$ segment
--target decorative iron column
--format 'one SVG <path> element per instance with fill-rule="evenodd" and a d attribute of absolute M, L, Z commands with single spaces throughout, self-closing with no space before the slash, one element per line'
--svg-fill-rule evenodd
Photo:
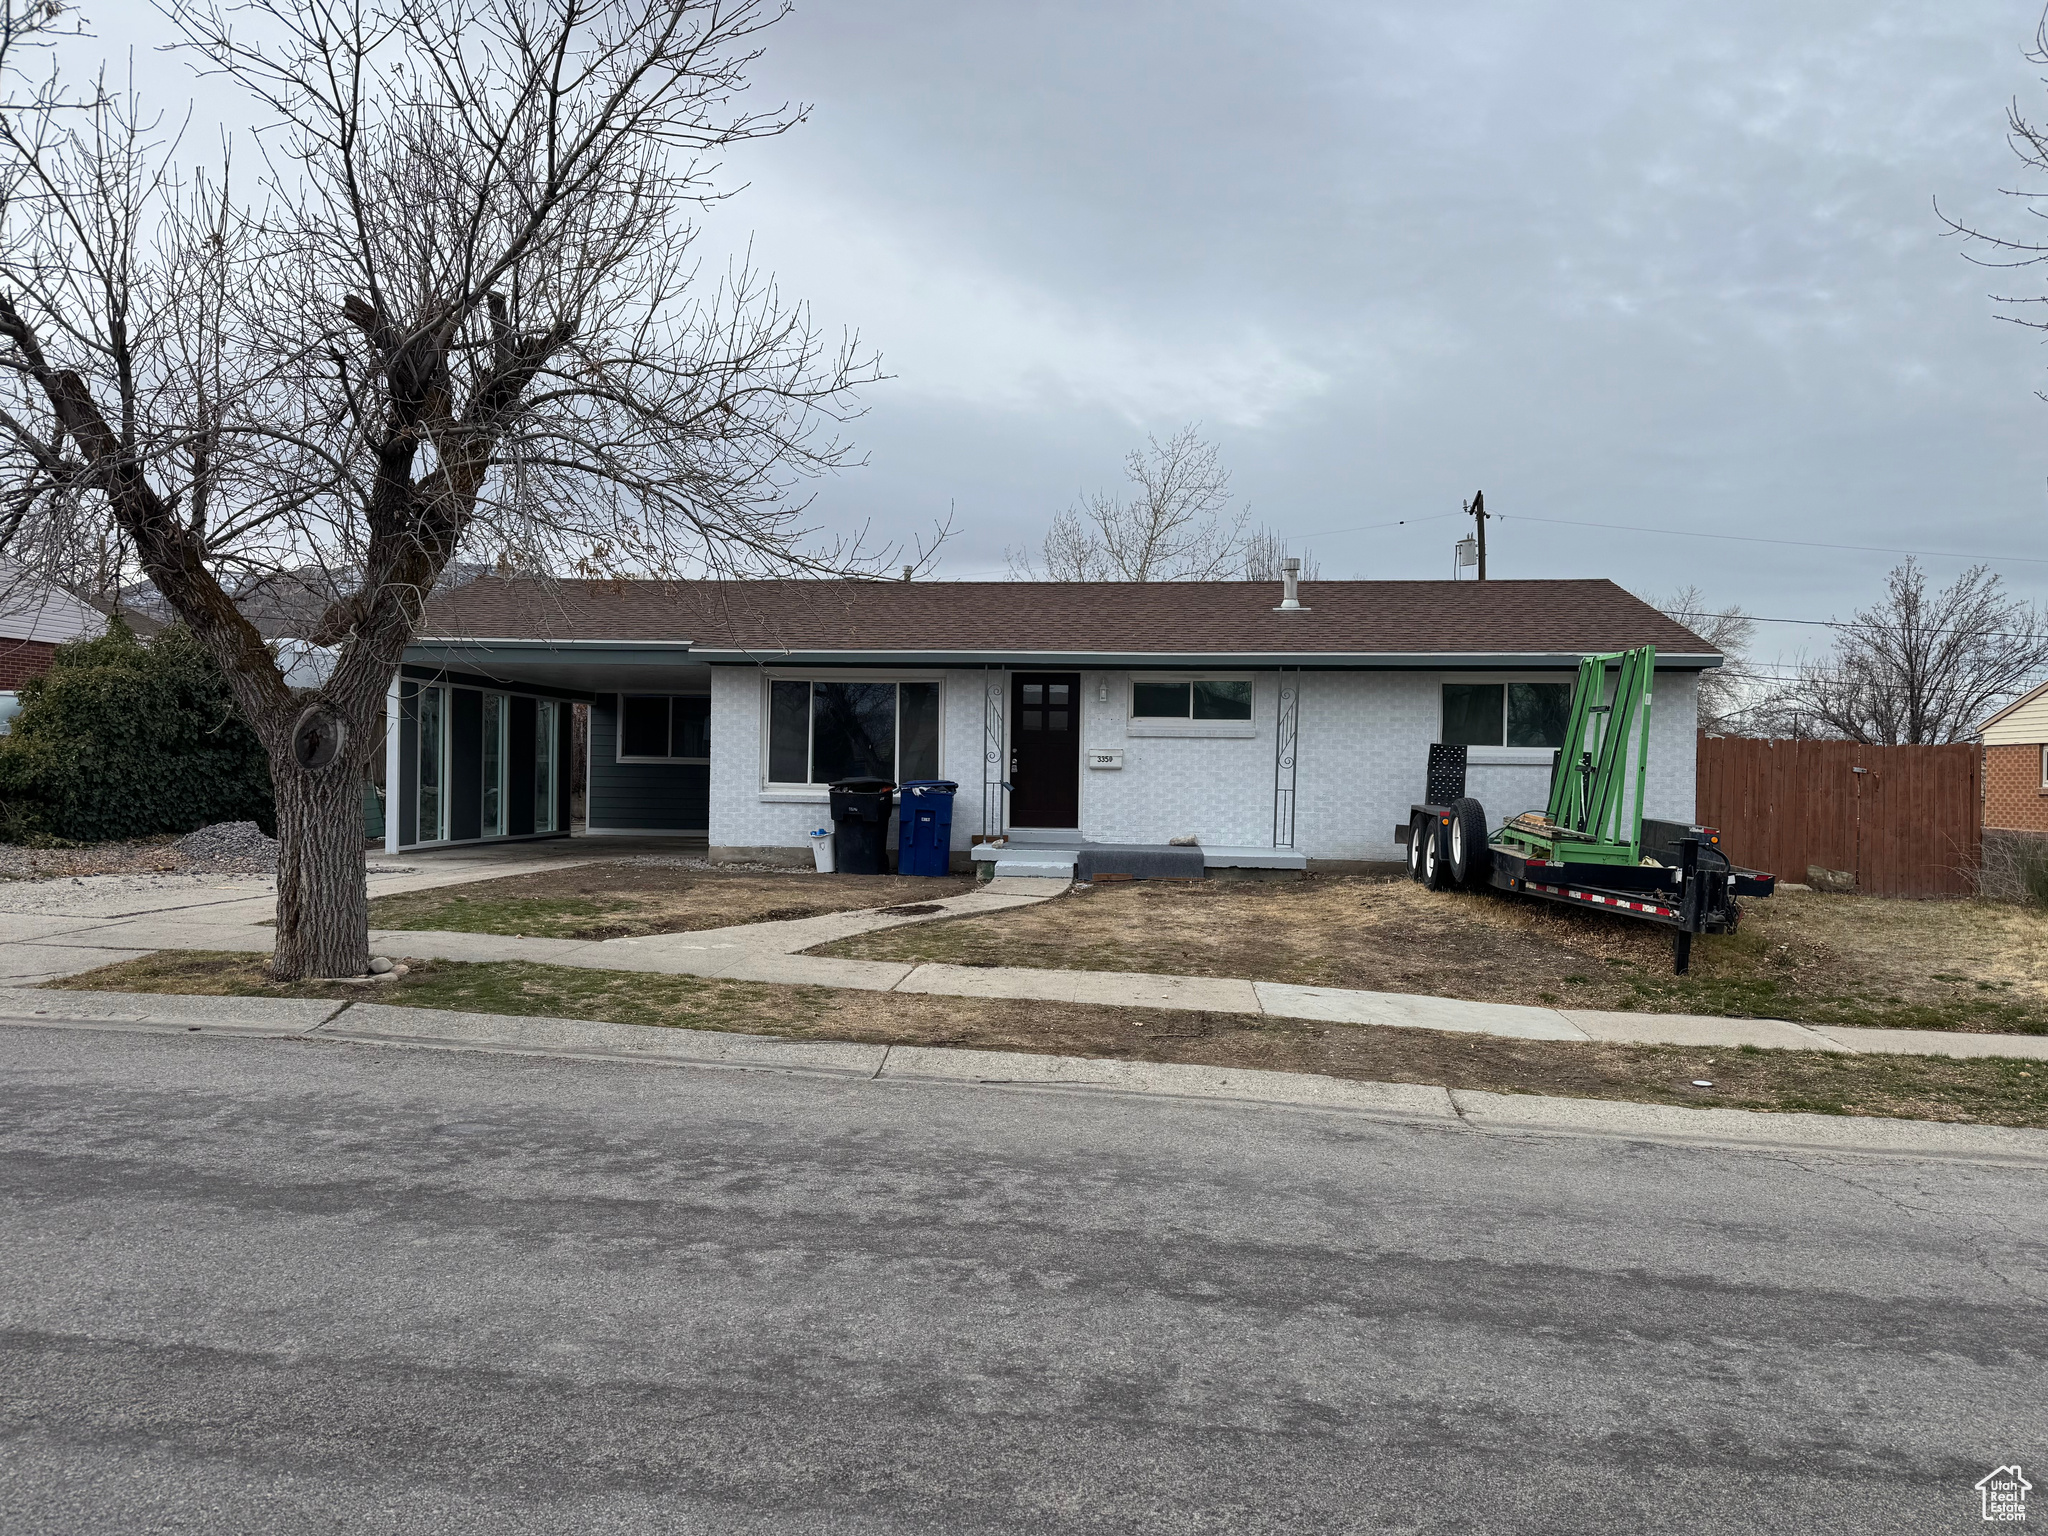
<path fill-rule="evenodd" d="M 991 838 L 1001 836 L 1005 830 L 1006 808 L 1003 797 L 1008 787 L 1005 778 L 1005 708 L 1008 690 L 1007 675 L 1002 673 L 986 674 L 984 709 L 984 755 L 982 797 L 983 834 Z"/>
<path fill-rule="evenodd" d="M 1299 708 L 1301 673 L 1297 671 L 1277 673 L 1278 685 L 1274 788 L 1273 843 L 1274 848 L 1293 848 L 1295 841 Z"/>

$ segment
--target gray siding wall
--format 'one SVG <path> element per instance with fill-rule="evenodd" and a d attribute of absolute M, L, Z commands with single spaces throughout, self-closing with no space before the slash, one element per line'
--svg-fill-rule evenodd
<path fill-rule="evenodd" d="M 592 832 L 605 829 L 704 832 L 709 822 L 710 770 L 706 764 L 622 763 L 616 761 L 618 722 L 617 695 L 600 695 L 591 707 L 586 823 Z M 712 750 L 717 751 L 715 722 Z"/>

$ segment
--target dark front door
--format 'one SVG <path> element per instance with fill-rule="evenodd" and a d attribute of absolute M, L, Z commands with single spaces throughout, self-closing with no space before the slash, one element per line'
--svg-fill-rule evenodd
<path fill-rule="evenodd" d="M 1009 822 L 1017 827 L 1072 828 L 1078 826 L 1078 784 L 1080 757 L 1080 681 L 1079 674 L 1015 673 L 1012 688 L 1010 781 L 1013 787 Z"/>

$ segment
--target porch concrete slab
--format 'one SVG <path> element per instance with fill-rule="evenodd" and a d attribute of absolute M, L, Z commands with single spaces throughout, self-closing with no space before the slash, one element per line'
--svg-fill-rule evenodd
<path fill-rule="evenodd" d="M 47 944 L 14 944 L 0 945 L 0 986 L 25 987 L 80 974 L 105 966 L 140 958 L 153 951 Z"/>
<path fill-rule="evenodd" d="M 41 991 L 18 990 L 0 997 L 0 1017 L 23 1022 L 61 1022 L 119 1023 L 184 1030 L 269 1035 L 292 1035 L 308 1033 L 347 1006 L 334 1001 L 71 990 Z"/>
<path fill-rule="evenodd" d="M 541 1017 L 520 1017 L 359 1003 L 319 1030 L 320 1038 L 464 1048 L 656 1060 L 688 1065 L 813 1072 L 871 1078 L 882 1064 L 887 1047 L 854 1043 L 789 1041 L 771 1037 L 660 1026 Z"/>
<path fill-rule="evenodd" d="M 1705 1016 L 1651 1014 L 1617 1011 L 1561 1010 L 1563 1016 L 1597 1042 L 1684 1046 L 1752 1046 L 1777 1049 L 1843 1051 L 1849 1048 L 1810 1028 L 1786 1021 Z"/>
<path fill-rule="evenodd" d="M 1468 1001 L 1422 995 L 1389 993 L 1259 982 L 1255 991 L 1266 1014 L 1323 1022 L 1486 1034 L 1525 1039 L 1584 1041 L 1589 1037 L 1555 1009 Z"/>
<path fill-rule="evenodd" d="M 1426 1119 L 1456 1125 L 1457 1117 L 1446 1090 L 1433 1086 L 1355 1082 L 1306 1074 L 959 1049 L 897 1046 L 890 1049 L 880 1079 L 1016 1084 L 1282 1104 L 1353 1111 L 1407 1119 Z"/>
<path fill-rule="evenodd" d="M 1960 1058 L 1997 1057 L 2048 1061 L 2048 1036 L 1837 1026 L 1811 1026 L 1814 1032 L 1825 1036 L 1843 1048 L 1861 1053 L 1920 1054 Z"/>
<path fill-rule="evenodd" d="M 1454 1089 L 1449 1095 L 1468 1126 L 1484 1132 L 1618 1137 L 1645 1141 L 1772 1148 L 1798 1152 L 1935 1157 L 2048 1165 L 2048 1131 L 1867 1117 L 1683 1107 Z"/>

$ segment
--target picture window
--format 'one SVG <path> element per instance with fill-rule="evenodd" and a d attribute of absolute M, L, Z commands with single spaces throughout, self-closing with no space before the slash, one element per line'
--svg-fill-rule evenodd
<path fill-rule="evenodd" d="M 778 679 L 771 682 L 769 706 L 769 783 L 784 785 L 826 785 L 845 778 L 870 777 L 900 782 L 937 778 L 940 767 L 939 738 L 940 688 L 936 681 L 900 682 Z"/>

